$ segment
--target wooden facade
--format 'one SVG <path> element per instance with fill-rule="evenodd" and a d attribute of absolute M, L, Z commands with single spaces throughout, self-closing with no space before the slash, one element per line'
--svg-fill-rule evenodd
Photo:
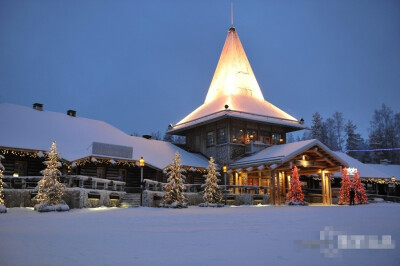
<path fill-rule="evenodd" d="M 78 175 L 125 182 L 125 191 L 129 193 L 135 193 L 140 192 L 141 169 L 137 165 L 135 161 L 90 156 L 73 162 L 69 162 L 61 160 L 61 165 L 60 170 L 63 176 L 74 175 Z M 41 171 L 45 169 L 44 161 L 45 161 L 44 151 L 38 151 L 7 148 L 2 147 L 0 152 L 5 158 L 2 162 L 5 168 L 4 175 L 10 177 L 42 177 Z M 167 177 L 161 169 L 157 169 L 149 165 L 145 165 L 143 169 L 143 178 L 160 182 L 167 182 Z M 192 184 L 195 183 L 199 184 L 204 182 L 204 171 L 191 171 L 191 168 L 187 167 L 187 182 Z"/>
<path fill-rule="evenodd" d="M 186 143 L 184 147 L 187 151 L 200 153 L 208 157 L 213 157 L 219 165 L 228 165 L 237 159 L 264 149 L 272 145 L 277 145 L 286 143 L 286 133 L 293 131 L 294 129 L 290 127 L 281 126 L 230 117 L 226 117 L 217 121 L 213 121 L 179 132 L 178 134 L 186 137 Z"/>

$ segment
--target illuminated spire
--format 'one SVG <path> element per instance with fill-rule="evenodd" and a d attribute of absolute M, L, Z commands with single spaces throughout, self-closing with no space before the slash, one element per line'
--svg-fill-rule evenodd
<path fill-rule="evenodd" d="M 235 28 L 232 26 L 229 30 L 219 61 L 212 80 L 204 103 L 208 103 L 222 96 L 239 95 L 243 95 L 250 96 L 262 101 L 264 100 L 264 98 L 255 76 L 246 55 Z"/>

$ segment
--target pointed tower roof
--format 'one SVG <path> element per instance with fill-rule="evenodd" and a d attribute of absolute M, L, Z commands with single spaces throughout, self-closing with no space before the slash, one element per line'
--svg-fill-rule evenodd
<path fill-rule="evenodd" d="M 243 95 L 253 97 L 259 100 L 264 100 L 264 98 L 255 76 L 246 55 L 238 35 L 235 28 L 231 27 L 229 30 L 221 55 L 211 83 L 205 100 L 205 104 L 212 102 L 215 99 L 222 96 L 237 95 Z"/>
<path fill-rule="evenodd" d="M 305 128 L 306 127 L 295 118 L 265 100 L 249 62 L 236 30 L 235 27 L 231 27 L 229 31 L 212 80 L 204 103 L 170 129 L 169 133 L 177 133 L 189 128 L 228 116 L 267 123 L 287 126 L 296 130 Z"/>

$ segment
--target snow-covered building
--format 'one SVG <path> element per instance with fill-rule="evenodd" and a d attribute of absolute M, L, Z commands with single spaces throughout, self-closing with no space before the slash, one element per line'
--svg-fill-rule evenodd
<path fill-rule="evenodd" d="M 203 179 L 203 171 L 208 165 L 208 161 L 205 157 L 198 154 L 190 153 L 168 142 L 142 138 L 128 135 L 120 130 L 105 122 L 76 116 L 76 112 L 71 110 L 65 114 L 43 110 L 43 104 L 34 104 L 33 108 L 0 102 L 1 123 L 2 127 L 0 131 L 0 151 L 5 157 L 4 163 L 6 176 L 41 176 L 40 171 L 44 169 L 44 153 L 49 150 L 52 141 L 55 140 L 63 165 L 63 174 L 88 176 L 126 182 L 126 191 L 135 191 L 140 185 L 140 169 L 138 161 L 142 156 L 145 160 L 144 174 L 145 178 L 160 181 L 166 181 L 163 171 L 173 160 L 176 150 L 181 154 L 182 165 L 189 170 L 188 175 L 189 181 L 201 183 Z"/>
<path fill-rule="evenodd" d="M 220 165 L 226 165 L 229 170 L 229 185 L 236 186 L 233 191 L 238 193 L 247 186 L 253 186 L 267 187 L 272 203 L 281 204 L 284 200 L 287 190 L 293 165 L 298 165 L 301 175 L 307 175 L 316 174 L 321 176 L 322 182 L 322 201 L 327 204 L 332 203 L 331 186 L 328 176 L 335 172 L 339 172 L 341 167 L 347 167 L 347 163 L 320 142 L 315 140 L 286 144 L 286 133 L 306 128 L 303 119 L 299 120 L 265 100 L 247 57 L 238 35 L 236 27 L 230 28 L 204 103 L 176 124 L 169 127 L 169 134 L 186 136 L 185 150 L 199 152 L 208 157 L 213 156 Z"/>

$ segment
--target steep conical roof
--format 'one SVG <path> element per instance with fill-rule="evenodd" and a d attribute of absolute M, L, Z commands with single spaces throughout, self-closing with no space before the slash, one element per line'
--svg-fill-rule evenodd
<path fill-rule="evenodd" d="M 264 98 L 255 76 L 246 55 L 238 35 L 235 28 L 232 26 L 229 30 L 221 55 L 211 83 L 204 103 L 208 103 L 221 96 L 234 95 L 244 95 L 253 97 L 259 100 L 264 100 Z"/>
<path fill-rule="evenodd" d="M 211 120 L 216 120 L 224 116 L 236 117 L 261 122 L 288 126 L 297 129 L 301 129 L 306 128 L 298 120 L 265 100 L 262 93 L 235 28 L 231 27 L 229 31 L 216 69 L 207 94 L 204 104 L 199 107 L 183 119 L 170 129 L 170 133 L 174 133 L 193 126 L 209 122 Z"/>

